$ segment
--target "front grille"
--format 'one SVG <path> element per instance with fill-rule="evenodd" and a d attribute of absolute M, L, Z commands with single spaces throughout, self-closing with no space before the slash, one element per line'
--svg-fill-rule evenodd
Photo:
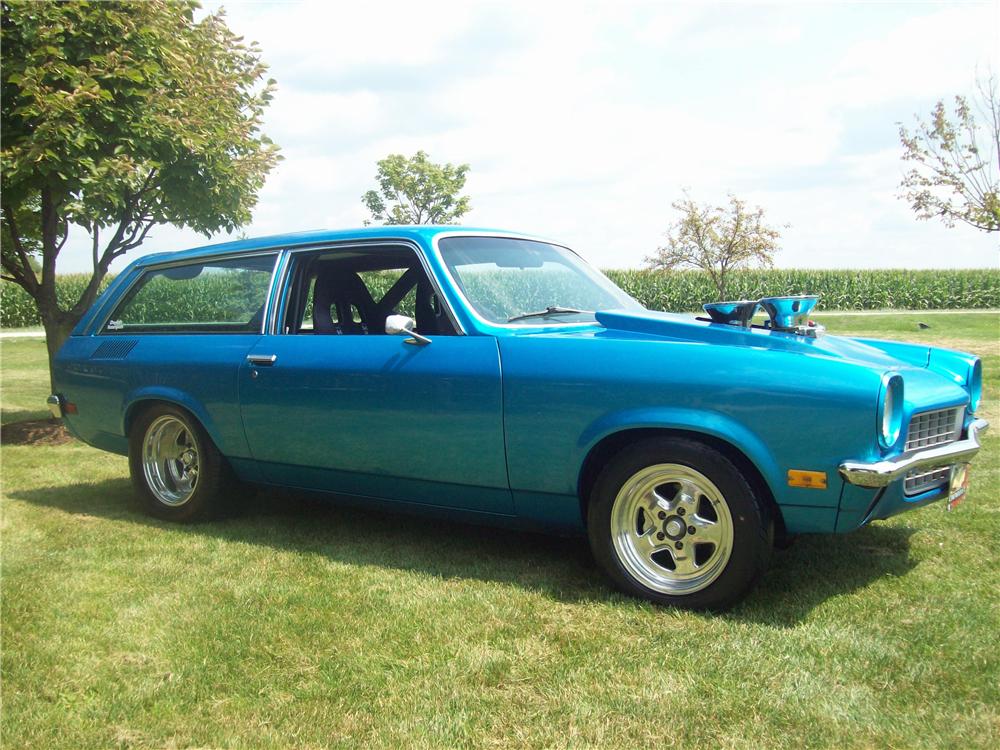
<path fill-rule="evenodd" d="M 955 407 L 916 414 L 911 419 L 904 450 L 907 452 L 915 450 L 937 446 L 953 442 L 959 438 L 961 429 L 962 407 Z"/>
<path fill-rule="evenodd" d="M 947 467 L 928 471 L 924 471 L 916 470 L 906 475 L 904 482 L 904 491 L 906 495 L 916 495 L 934 489 L 941 487 L 950 480 L 951 467 Z"/>
<path fill-rule="evenodd" d="M 944 445 L 958 440 L 961 434 L 963 410 L 960 406 L 916 414 L 912 417 L 909 427 L 904 451 L 907 452 Z M 950 466 L 927 471 L 918 469 L 906 474 L 904 481 L 904 492 L 908 497 L 943 487 L 950 479 Z"/>

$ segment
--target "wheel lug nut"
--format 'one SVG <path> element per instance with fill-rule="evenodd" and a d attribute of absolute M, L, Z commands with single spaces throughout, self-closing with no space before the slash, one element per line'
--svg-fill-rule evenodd
<path fill-rule="evenodd" d="M 687 530 L 687 533 L 692 535 L 696 533 L 696 530 L 694 526 L 689 526 Z"/>
<path fill-rule="evenodd" d="M 677 513 L 682 516 L 685 515 L 686 512 L 684 508 L 682 507 L 677 509 Z"/>
<path fill-rule="evenodd" d="M 658 518 L 663 521 L 666 517 L 666 513 L 662 511 L 658 512 Z"/>
<path fill-rule="evenodd" d="M 657 539 L 661 541 L 665 538 L 665 534 L 662 532 L 658 532 L 656 535 Z"/>
<path fill-rule="evenodd" d="M 683 549 L 683 543 L 679 541 L 678 540 L 675 544 L 675 548 L 679 550 L 682 549 Z"/>

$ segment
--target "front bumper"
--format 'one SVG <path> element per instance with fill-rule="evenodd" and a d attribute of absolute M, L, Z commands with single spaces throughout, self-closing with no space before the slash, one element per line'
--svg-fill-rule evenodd
<path fill-rule="evenodd" d="M 852 484 L 869 488 L 878 488 L 885 487 L 912 471 L 920 469 L 931 470 L 969 461 L 979 452 L 981 445 L 978 437 L 988 429 L 989 424 L 985 419 L 976 419 L 969 425 L 967 438 L 941 446 L 874 462 L 864 462 L 846 461 L 840 464 L 839 472 L 843 479 Z"/>

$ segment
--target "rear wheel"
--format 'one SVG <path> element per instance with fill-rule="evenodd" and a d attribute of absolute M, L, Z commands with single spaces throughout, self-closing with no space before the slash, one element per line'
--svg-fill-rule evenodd
<path fill-rule="evenodd" d="M 147 512 L 159 518 L 176 521 L 193 521 L 210 517 L 220 510 L 224 491 L 230 481 L 228 466 L 200 424 L 183 410 L 168 404 L 157 404 L 146 409 L 134 420 L 129 437 L 129 464 L 133 485 Z"/>
<path fill-rule="evenodd" d="M 772 548 L 773 528 L 766 504 L 757 496 L 735 466 L 719 452 L 703 444 L 680 438 L 657 438 L 641 442 L 620 453 L 606 466 L 595 483 L 588 508 L 588 530 L 593 554 L 619 588 L 628 593 L 660 603 L 687 608 L 721 610 L 741 599 L 764 571 Z"/>

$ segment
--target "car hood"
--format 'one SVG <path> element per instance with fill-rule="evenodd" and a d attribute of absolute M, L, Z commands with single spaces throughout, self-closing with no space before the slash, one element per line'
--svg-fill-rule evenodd
<path fill-rule="evenodd" d="M 888 367 L 901 364 L 898 359 L 868 343 L 852 338 L 827 335 L 810 336 L 758 327 L 746 328 L 737 325 L 714 323 L 685 315 L 648 311 L 602 311 L 596 313 L 596 319 L 605 329 L 653 337 L 661 337 L 708 344 L 755 348 L 837 357 Z M 929 357 L 929 347 L 910 346 L 917 350 L 911 353 L 905 364 L 925 367 Z"/>
<path fill-rule="evenodd" d="M 651 339 L 668 339 L 709 345 L 739 347 L 831 358 L 851 362 L 878 372 L 903 371 L 908 382 L 937 401 L 960 403 L 969 398 L 965 385 L 976 356 L 921 345 L 878 340 L 870 340 L 824 334 L 814 336 L 757 327 L 747 328 L 736 325 L 716 323 L 684 315 L 649 311 L 601 311 L 596 313 L 596 320 L 607 330 L 607 334 Z"/>

